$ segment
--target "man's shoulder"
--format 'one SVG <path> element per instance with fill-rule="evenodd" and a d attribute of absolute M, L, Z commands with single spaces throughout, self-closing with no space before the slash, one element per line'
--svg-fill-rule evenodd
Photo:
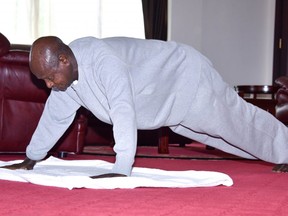
<path fill-rule="evenodd" d="M 102 50 L 103 50 L 103 44 L 102 40 L 94 37 L 83 37 L 85 38 L 80 38 L 73 41 L 69 44 L 70 49 L 71 49 L 75 56 L 78 62 L 78 64 L 81 62 L 89 62 L 92 58 L 90 57 L 94 56 Z"/>
<path fill-rule="evenodd" d="M 84 37 L 73 40 L 70 44 L 69 42 L 69 47 L 82 46 L 86 44 L 88 45 L 92 43 L 98 43 L 102 40 L 92 36 L 87 36 L 89 37 Z"/>

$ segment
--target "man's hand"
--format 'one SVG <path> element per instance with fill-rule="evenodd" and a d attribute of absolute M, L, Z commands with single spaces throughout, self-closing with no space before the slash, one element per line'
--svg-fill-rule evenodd
<path fill-rule="evenodd" d="M 104 174 L 95 176 L 91 176 L 89 177 L 93 179 L 104 178 L 119 177 L 127 177 L 127 176 L 123 174 L 111 173 L 107 173 L 109 174 Z"/>
<path fill-rule="evenodd" d="M 283 173 L 287 173 L 288 171 L 288 164 L 279 164 L 275 166 L 272 170 L 274 172 Z"/>
<path fill-rule="evenodd" d="M 16 164 L 8 165 L 0 167 L 1 168 L 3 168 L 12 170 L 21 169 L 28 170 L 32 170 L 35 165 L 37 161 L 33 160 L 30 159 L 26 157 L 26 158 L 23 162 Z"/>

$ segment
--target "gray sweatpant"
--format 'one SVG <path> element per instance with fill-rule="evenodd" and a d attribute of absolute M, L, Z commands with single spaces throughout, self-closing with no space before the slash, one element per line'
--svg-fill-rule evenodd
<path fill-rule="evenodd" d="M 179 126 L 170 127 L 174 132 L 218 149 L 246 158 L 253 159 L 258 158 L 262 160 L 274 163 L 288 163 L 288 128 L 269 113 L 246 102 L 236 93 L 234 89 L 224 82 L 218 73 L 209 67 L 203 69 L 198 90 L 189 112 Z"/>

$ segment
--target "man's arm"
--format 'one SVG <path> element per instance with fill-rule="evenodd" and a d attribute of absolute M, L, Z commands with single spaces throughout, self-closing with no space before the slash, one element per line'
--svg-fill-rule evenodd
<path fill-rule="evenodd" d="M 95 81 L 105 95 L 109 106 L 107 109 L 113 128 L 113 134 L 115 142 L 113 149 L 116 154 L 116 159 L 111 173 L 118 173 L 129 176 L 131 173 L 137 146 L 137 125 L 133 91 L 133 85 L 130 74 L 129 66 L 115 56 L 110 55 L 101 62 L 102 66 L 100 70 L 95 71 Z"/>
<path fill-rule="evenodd" d="M 45 104 L 44 110 L 42 114 L 36 129 L 34 132 L 29 144 L 26 149 L 26 156 L 32 160 L 41 160 L 46 157 L 47 154 L 50 150 L 57 142 L 67 129 L 73 121 L 77 110 L 79 109 L 80 105 L 73 100 L 66 92 L 56 91 L 52 90 L 48 99 Z"/>
<path fill-rule="evenodd" d="M 37 162 L 37 161 L 29 159 L 27 156 L 24 161 L 20 163 L 16 164 L 8 165 L 0 167 L 1 168 L 9 169 L 12 170 L 21 169 L 28 170 L 32 170 Z"/>

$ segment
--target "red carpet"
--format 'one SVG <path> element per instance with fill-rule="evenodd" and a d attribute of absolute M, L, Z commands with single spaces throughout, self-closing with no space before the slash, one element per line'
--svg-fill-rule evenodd
<path fill-rule="evenodd" d="M 279 174 L 271 172 L 273 165 L 268 163 L 258 161 L 238 160 L 199 160 L 155 158 L 136 158 L 135 166 L 166 169 L 169 170 L 206 170 L 223 172 L 229 175 L 234 180 L 234 184 L 231 188 L 223 186 L 207 188 L 190 188 L 186 189 L 160 188 L 141 188 L 126 190 L 121 189 L 111 190 L 102 190 L 82 189 L 70 190 L 59 188 L 39 186 L 31 184 L 5 181 L 0 181 L 1 186 L 0 211 L 1 216 L 27 215 L 31 216 L 36 215 L 46 216 L 51 215 L 83 215 L 87 216 L 92 215 L 121 215 L 125 216 L 130 215 L 194 215 L 198 216 L 207 215 L 219 216 L 260 215 L 275 216 L 288 215 L 288 194 L 287 190 L 288 174 Z M 83 155 L 79 156 L 69 155 L 67 159 L 100 159 L 112 162 L 115 157 L 105 156 Z M 23 158 L 23 156 L 4 155 L 0 155 L 0 160 L 11 160 Z"/>

